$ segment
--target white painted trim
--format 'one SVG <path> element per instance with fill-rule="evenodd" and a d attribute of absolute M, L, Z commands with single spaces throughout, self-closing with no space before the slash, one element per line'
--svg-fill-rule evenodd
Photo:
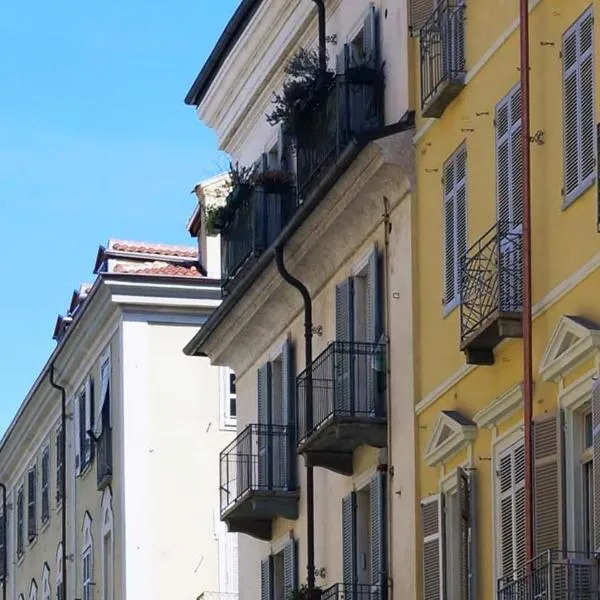
<path fill-rule="evenodd" d="M 290 529 L 289 531 L 272 542 L 270 546 L 270 554 L 273 555 L 278 554 L 283 551 L 285 546 L 288 542 L 290 540 L 294 539 L 294 531 Z"/>
<path fill-rule="evenodd" d="M 114 566 L 115 562 L 114 541 L 114 518 L 112 502 L 112 494 L 109 486 L 104 489 L 101 502 L 101 525 L 100 548 L 101 576 L 103 600 L 107 598 L 114 598 L 114 576 L 115 570 Z M 113 563 L 111 571 L 113 576 L 112 579 L 113 589 L 111 593 L 108 593 L 104 586 L 106 569 L 104 547 L 106 536 L 110 534 L 111 550 L 111 556 Z"/>
<path fill-rule="evenodd" d="M 533 318 L 534 320 L 544 313 L 563 297 L 576 287 L 582 281 L 600 267 L 600 253 L 597 253 L 581 267 L 549 292 L 549 293 L 533 306 Z M 465 364 L 447 379 L 415 405 L 415 412 L 418 416 L 465 377 L 478 367 L 477 366 Z"/>
<path fill-rule="evenodd" d="M 473 419 L 479 427 L 493 428 L 503 421 L 511 416 L 520 409 L 523 396 L 523 388 L 521 383 L 520 383 L 500 396 L 474 415 Z"/>
<path fill-rule="evenodd" d="M 229 402 L 230 398 L 229 391 L 229 378 L 233 371 L 228 367 L 218 367 L 219 371 L 219 403 L 220 409 L 219 413 L 220 429 L 228 431 L 235 431 L 237 427 L 237 417 L 232 417 L 229 413 Z"/>
<path fill-rule="evenodd" d="M 371 481 L 377 473 L 377 465 L 373 465 L 357 475 L 353 476 L 353 486 L 355 491 L 359 491 L 364 489 L 369 486 Z"/>
<path fill-rule="evenodd" d="M 590 399 L 594 382 L 594 379 L 597 375 L 597 370 L 593 368 L 576 381 L 564 389 L 559 391 L 558 398 L 560 407 L 566 410 L 575 410 L 584 402 Z"/>
<path fill-rule="evenodd" d="M 474 440 L 476 436 L 477 428 L 473 425 L 462 425 L 444 412 L 440 412 L 434 427 L 429 441 L 424 454 L 424 459 L 427 465 L 431 467 L 445 463 L 451 457 L 455 455 L 459 452 L 470 442 Z M 439 440 L 441 434 L 445 428 L 449 428 L 452 432 L 450 436 L 440 443 Z"/>
<path fill-rule="evenodd" d="M 351 276 L 355 277 L 363 275 L 368 267 L 369 263 L 369 259 L 373 252 L 377 251 L 377 247 L 376 243 L 371 243 L 368 247 L 363 253 L 353 264 L 351 270 Z"/>

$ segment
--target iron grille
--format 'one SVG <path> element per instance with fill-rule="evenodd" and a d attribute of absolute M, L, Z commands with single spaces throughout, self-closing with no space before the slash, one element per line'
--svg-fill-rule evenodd
<path fill-rule="evenodd" d="M 305 197 L 324 174 L 337 160 L 348 145 L 357 135 L 380 127 L 383 123 L 383 74 L 379 71 L 362 66 L 353 74 L 333 76 L 325 88 L 316 94 L 315 99 L 307 104 L 298 116 L 296 128 L 297 172 L 298 193 L 301 197 Z"/>
<path fill-rule="evenodd" d="M 221 256 L 222 286 L 224 293 L 230 292 L 233 282 L 252 261 L 263 253 L 274 241 L 298 208 L 297 195 L 293 187 L 275 192 L 271 192 L 261 187 L 254 187 L 250 194 L 239 200 L 231 224 L 221 235 Z"/>
<path fill-rule="evenodd" d="M 461 341 L 467 339 L 482 328 L 491 316 L 497 313 L 522 313 L 523 288 L 522 283 L 522 225 L 513 223 L 499 222 L 481 237 L 466 253 L 461 262 Z"/>
<path fill-rule="evenodd" d="M 332 416 L 343 418 L 385 418 L 385 385 L 386 369 L 385 364 L 386 348 L 384 344 L 336 341 L 331 343 L 313 362 L 310 369 L 303 371 L 297 378 L 297 421 L 299 442 L 308 437 Z M 307 409 L 307 384 L 312 378 L 312 414 Z"/>
<path fill-rule="evenodd" d="M 523 566 L 511 576 L 503 578 L 498 581 L 498 600 L 599 600 L 600 596 L 599 581 L 599 563 L 597 557 L 586 553 L 555 551 L 551 550 L 542 554 Z"/>
<path fill-rule="evenodd" d="M 465 34 L 464 27 L 465 5 L 463 0 L 442 0 L 437 6 L 419 33 L 420 41 L 421 89 L 421 102 L 422 110 L 429 106 L 438 95 L 442 86 L 449 81 L 463 81 L 465 73 Z"/>
<path fill-rule="evenodd" d="M 294 476 L 295 452 L 290 428 L 286 426 L 253 424 L 245 428 L 220 454 L 220 505 L 222 514 L 230 508 L 249 492 L 287 492 L 296 490 Z"/>
<path fill-rule="evenodd" d="M 379 585 L 361 584 L 343 584 L 339 583 L 331 586 L 320 593 L 320 600 L 384 600 L 387 595 L 387 589 L 383 586 Z"/>

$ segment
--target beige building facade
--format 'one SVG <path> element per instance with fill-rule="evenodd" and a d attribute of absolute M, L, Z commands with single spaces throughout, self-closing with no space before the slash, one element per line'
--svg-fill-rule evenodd
<path fill-rule="evenodd" d="M 55 332 L 57 345 L 0 443 L 0 480 L 6 487 L 4 554 L 7 562 L 3 580 L 7 598 L 18 600 L 100 600 L 180 598 L 194 600 L 202 594 L 220 594 L 234 598 L 237 591 L 236 540 L 216 525 L 216 495 L 204 493 L 218 485 L 217 453 L 235 434 L 235 408 L 229 385 L 229 373 L 183 355 L 180 349 L 220 302 L 217 281 L 202 275 L 196 248 L 111 240 L 97 255 L 95 282 L 76 291 L 66 317 L 59 317 Z M 66 413 L 62 415 L 60 387 L 64 389 Z M 61 450 L 63 438 L 66 447 L 64 460 Z"/>

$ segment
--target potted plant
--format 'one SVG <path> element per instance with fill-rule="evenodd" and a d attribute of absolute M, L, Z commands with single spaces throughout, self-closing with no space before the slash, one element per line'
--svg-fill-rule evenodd
<path fill-rule="evenodd" d="M 205 226 L 206 234 L 210 236 L 221 234 L 229 227 L 232 216 L 231 211 L 226 204 L 224 205 L 217 205 L 213 204 L 206 207 Z"/>
<path fill-rule="evenodd" d="M 292 186 L 294 182 L 293 174 L 288 171 L 277 169 L 269 169 L 256 174 L 253 179 L 254 184 L 261 187 L 268 193 L 282 193 L 288 191 Z"/>
<path fill-rule="evenodd" d="M 312 598 L 310 597 L 308 588 L 304 583 L 300 588 L 293 590 L 288 596 L 287 600 L 319 600 L 322 595 L 322 589 L 318 587 L 315 587 L 313 593 Z"/>
<path fill-rule="evenodd" d="M 257 167 L 254 165 L 250 167 L 240 166 L 239 163 L 230 163 L 229 174 L 229 178 L 231 190 L 226 199 L 226 205 L 231 205 L 234 207 L 250 195 L 254 186 L 253 179 L 255 176 Z"/>

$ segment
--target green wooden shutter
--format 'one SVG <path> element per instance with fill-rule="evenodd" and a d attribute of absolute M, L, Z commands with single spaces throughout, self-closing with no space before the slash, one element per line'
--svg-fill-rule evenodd
<path fill-rule="evenodd" d="M 438 494 L 421 501 L 421 514 L 423 561 L 423 600 L 442 600 L 443 596 L 443 510 L 442 496 Z"/>
<path fill-rule="evenodd" d="M 560 548 L 561 514 L 561 449 L 560 412 L 536 418 L 533 423 L 534 477 L 534 530 L 535 554 L 537 555 L 549 550 Z"/>
<path fill-rule="evenodd" d="M 377 10 L 374 4 L 370 2 L 364 21 L 363 33 L 364 45 L 365 66 L 374 69 L 376 69 L 379 63 L 379 44 L 378 17 Z"/>
<path fill-rule="evenodd" d="M 273 560 L 271 555 L 265 559 L 261 561 L 261 600 L 272 600 L 273 598 L 272 576 L 273 564 Z"/>
<path fill-rule="evenodd" d="M 346 585 L 355 585 L 357 574 L 356 556 L 357 552 L 356 547 L 357 543 L 356 532 L 356 513 L 357 509 L 356 494 L 357 493 L 353 492 L 342 499 L 342 540 L 343 562 L 343 583 Z"/>
<path fill-rule="evenodd" d="M 600 465 L 600 378 L 593 383 L 592 394 L 592 402 L 593 444 L 593 457 L 594 465 Z M 594 518 L 594 548 L 596 552 L 600 551 L 600 468 L 594 468 L 593 473 Z"/>
<path fill-rule="evenodd" d="M 297 549 L 297 542 L 293 539 L 291 539 L 286 542 L 283 551 L 284 583 L 284 600 L 289 599 L 292 593 L 297 589 L 298 585 Z"/>
<path fill-rule="evenodd" d="M 383 598 L 386 587 L 387 575 L 387 565 L 386 561 L 387 551 L 386 518 L 386 474 L 383 472 L 377 472 L 370 483 L 370 545 L 371 555 L 370 559 L 371 565 L 371 584 L 381 586 L 381 592 L 378 596 L 379 599 Z"/>

